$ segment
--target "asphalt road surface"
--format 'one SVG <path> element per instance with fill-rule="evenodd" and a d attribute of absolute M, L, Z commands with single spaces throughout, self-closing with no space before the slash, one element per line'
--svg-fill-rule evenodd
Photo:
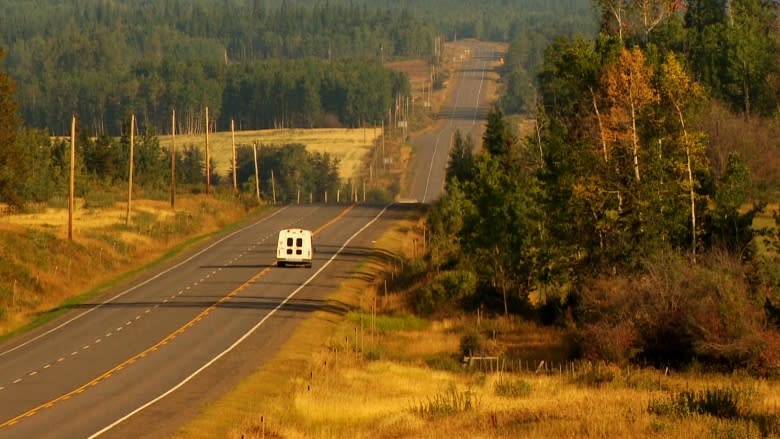
<path fill-rule="evenodd" d="M 485 119 L 489 110 L 489 104 L 487 100 L 487 74 L 501 55 L 489 46 L 478 42 L 468 44 L 468 49 L 463 51 L 458 58 L 459 65 L 453 78 L 454 89 L 445 101 L 438 115 L 438 122 L 434 131 L 412 139 L 415 156 L 413 179 L 404 198 L 410 201 L 429 203 L 439 198 L 443 190 L 450 149 L 455 132 L 459 130 L 463 137 L 470 135 L 477 150 L 480 148 Z"/>
<path fill-rule="evenodd" d="M 199 413 L 204 405 L 220 397 L 267 360 L 289 338 L 299 322 L 318 309 L 340 314 L 344 310 L 325 299 L 365 258 L 384 257 L 373 250 L 373 243 L 392 223 L 406 215 L 407 205 L 396 204 L 386 207 L 331 205 L 288 206 L 263 216 L 237 230 L 220 235 L 92 302 L 70 307 L 63 316 L 35 330 L 0 345 L 0 438 L 168 437 Z M 442 108 L 436 130 L 413 140 L 417 155 L 413 183 L 407 198 L 428 203 L 441 195 L 451 139 L 455 130 L 471 134 L 478 145 L 487 108 L 485 101 L 485 76 L 489 63 L 499 55 L 476 44 L 464 55 L 454 81 L 455 89 Z M 274 267 L 277 231 L 291 226 L 315 230 L 315 256 L 312 269 Z"/>
<path fill-rule="evenodd" d="M 163 437 L 193 417 L 203 404 L 230 389 L 272 354 L 290 335 L 299 321 L 317 310 L 343 311 L 325 301 L 326 296 L 367 257 L 382 257 L 372 252 L 372 241 L 404 214 L 405 206 L 395 205 L 387 208 L 363 206 L 308 205 L 284 207 L 238 230 L 214 239 L 164 267 L 149 272 L 124 289 L 110 293 L 104 300 L 75 306 L 63 317 L 0 347 L 0 438 L 81 438 L 100 434 L 106 437 Z M 277 231 L 290 227 L 314 229 L 316 251 L 312 269 L 274 267 Z"/>

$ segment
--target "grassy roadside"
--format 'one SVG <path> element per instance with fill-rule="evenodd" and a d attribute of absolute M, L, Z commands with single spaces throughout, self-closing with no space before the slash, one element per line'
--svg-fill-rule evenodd
<path fill-rule="evenodd" d="M 0 342 L 41 325 L 57 317 L 74 305 L 87 302 L 148 269 L 165 262 L 183 251 L 221 231 L 227 231 L 260 214 L 264 208 L 249 210 L 237 199 L 200 196 L 180 196 L 175 212 L 171 210 L 166 202 L 139 199 L 130 224 L 124 224 L 125 207 L 119 203 L 114 208 L 80 209 L 73 241 L 68 241 L 63 229 L 68 214 L 60 209 L 52 209 L 4 218 L 0 226 L 0 256 L 4 261 L 0 270 Z"/>
<path fill-rule="evenodd" d="M 459 437 L 696 438 L 741 438 L 780 437 L 780 383 L 734 374 L 670 373 L 658 370 L 569 362 L 559 356 L 565 348 L 565 330 L 538 327 L 520 320 L 463 315 L 428 321 L 405 313 L 401 293 L 385 296 L 378 280 L 391 268 L 372 260 L 359 268 L 360 275 L 344 281 L 330 298 L 354 308 L 343 319 L 319 312 L 303 323 L 278 354 L 226 395 L 205 408 L 201 416 L 184 427 L 174 438 L 246 438 L 301 437 L 334 438 Z M 397 223 L 375 244 L 375 248 L 409 258 L 421 219 L 411 217 Z M 491 337 L 486 341 L 501 360 L 467 368 L 460 362 L 462 337 L 477 328 Z M 507 365 L 509 353 L 527 360 Z"/>
<path fill-rule="evenodd" d="M 240 437 L 244 435 L 250 437 L 262 437 L 264 427 L 269 438 L 282 433 L 279 426 L 293 422 L 295 397 L 306 379 L 321 375 L 316 369 L 333 367 L 342 362 L 348 364 L 359 360 L 359 355 L 355 350 L 355 336 L 344 332 L 352 333 L 352 320 L 363 313 L 351 311 L 346 320 L 333 318 L 329 312 L 318 312 L 303 322 L 274 358 L 264 364 L 238 386 L 219 400 L 208 406 L 202 415 L 183 428 L 175 437 L 187 438 Z M 361 275 L 345 280 L 328 299 L 360 310 L 376 297 L 378 285 L 366 279 L 377 278 L 388 268 L 379 260 L 365 261 L 357 270 Z M 376 242 L 373 248 L 395 254 L 405 251 L 402 247 L 413 227 L 420 220 L 417 215 L 398 222 Z M 365 331 L 361 331 L 363 342 L 367 337 Z"/>

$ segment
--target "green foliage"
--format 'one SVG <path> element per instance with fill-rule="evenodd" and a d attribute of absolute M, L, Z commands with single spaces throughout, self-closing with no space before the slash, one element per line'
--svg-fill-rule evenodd
<path fill-rule="evenodd" d="M 449 155 L 449 160 L 446 171 L 446 184 L 449 185 L 452 180 L 457 179 L 458 181 L 465 182 L 473 179 L 474 169 L 474 148 L 473 141 L 470 135 L 467 135 L 465 140 L 459 129 L 455 131 L 454 138 L 454 142 Z"/>
<path fill-rule="evenodd" d="M 573 380 L 575 383 L 589 387 L 596 388 L 609 385 L 615 382 L 618 378 L 618 373 L 616 369 L 604 366 L 606 365 L 600 362 L 595 366 L 591 365 L 577 370 L 576 374 L 574 375 Z"/>
<path fill-rule="evenodd" d="M 413 315 L 403 314 L 385 315 L 387 314 L 378 314 L 374 316 L 363 311 L 351 311 L 347 313 L 347 319 L 354 324 L 359 324 L 362 320 L 366 326 L 371 325 L 378 331 L 382 333 L 389 333 L 407 330 L 424 330 L 429 326 L 429 322 Z"/>
<path fill-rule="evenodd" d="M 750 201 L 752 186 L 750 172 L 738 154 L 732 153 L 728 159 L 726 172 L 719 182 L 719 187 L 714 199 L 715 205 L 711 212 L 711 238 L 715 244 L 721 245 L 730 250 L 737 253 L 746 253 L 755 233 L 752 228 L 755 216 L 764 209 L 766 203 L 754 203 L 748 210 L 743 209 Z"/>
<path fill-rule="evenodd" d="M 682 417 L 698 415 L 708 415 L 723 419 L 745 418 L 753 404 L 755 396 L 755 388 L 731 386 L 724 388 L 709 388 L 699 391 L 684 390 L 670 395 L 668 400 L 653 400 L 649 403 L 648 410 L 652 414 Z"/>
<path fill-rule="evenodd" d="M 477 283 L 476 275 L 472 272 L 463 270 L 442 272 L 411 296 L 411 304 L 416 314 L 425 316 L 446 314 L 458 310 L 463 300 L 472 297 L 476 291 Z"/>
<path fill-rule="evenodd" d="M 311 126 L 319 122 L 323 102 L 339 108 L 342 124 L 357 125 L 364 116 L 377 121 L 376 114 L 383 115 L 393 98 L 384 96 L 391 73 L 378 65 L 382 59 L 427 55 L 433 52 L 435 28 L 402 10 L 370 8 L 340 2 L 323 5 L 284 4 L 270 10 L 241 0 L 224 3 L 210 0 L 164 2 L 144 5 L 131 2 L 107 3 L 96 0 L 43 3 L 30 12 L 25 2 L 13 0 L 0 5 L 0 45 L 9 47 L 8 71 L 23 85 L 19 90 L 21 116 L 30 124 L 64 134 L 63 116 L 75 113 L 99 134 L 124 132 L 123 121 L 130 110 L 138 115 L 142 126 L 170 127 L 170 109 L 176 108 L 182 131 L 202 130 L 203 106 L 208 106 L 214 118 L 244 120 L 244 129 L 274 126 Z M 352 108 L 348 109 L 345 102 L 332 102 L 319 93 L 325 78 L 336 78 Z M 258 111 L 262 124 L 252 121 Z M 378 93 L 387 102 L 375 101 Z M 264 63 L 272 59 L 287 59 L 279 62 Z"/>
<path fill-rule="evenodd" d="M 389 203 L 393 201 L 394 195 L 390 193 L 385 189 L 381 187 L 373 187 L 375 188 L 368 189 L 366 193 L 366 202 L 369 204 L 379 204 L 384 205 Z"/>
<path fill-rule="evenodd" d="M 41 202 L 46 201 L 59 192 L 66 186 L 61 174 L 54 166 L 52 153 L 51 140 L 46 131 L 23 128 L 17 132 L 16 141 L 17 145 L 15 149 L 22 158 L 19 164 L 20 175 L 17 179 L 20 190 L 20 197 L 26 201 Z"/>
<path fill-rule="evenodd" d="M 690 60 L 693 70 L 712 91 L 714 96 L 725 101 L 735 110 L 749 115 L 754 113 L 768 115 L 775 111 L 780 103 L 780 96 L 773 89 L 776 85 L 773 78 L 778 74 L 778 42 L 771 37 L 777 33 L 777 16 L 769 3 L 758 0 L 737 0 L 729 3 L 725 8 L 722 3 L 700 0 L 690 2 L 686 17 L 686 26 L 690 36 Z"/>
<path fill-rule="evenodd" d="M 494 383 L 494 390 L 497 395 L 509 398 L 524 398 L 530 396 L 533 387 L 526 381 L 522 379 L 512 379 L 503 375 Z"/>
<path fill-rule="evenodd" d="M 323 201 L 325 192 L 331 194 L 329 199 L 335 199 L 335 191 L 340 188 L 338 169 L 339 162 L 327 153 L 309 152 L 303 144 L 288 144 L 286 145 L 259 145 L 258 150 L 258 165 L 260 176 L 260 187 L 262 199 L 271 200 L 275 193 L 277 202 L 287 203 L 296 201 L 299 193 L 302 199 L 308 200 L 310 195 L 314 201 Z M 244 145 L 237 147 L 237 182 L 246 191 L 254 193 L 255 168 L 253 147 Z"/>
<path fill-rule="evenodd" d="M 485 130 L 483 137 L 483 148 L 492 155 L 498 158 L 502 158 L 508 156 L 509 152 L 517 141 L 516 136 L 504 118 L 502 111 L 499 108 L 495 107 L 488 112 Z"/>
<path fill-rule="evenodd" d="M 14 90 L 14 83 L 7 73 L 0 69 L 0 203 L 8 204 L 14 206 L 21 206 L 21 201 L 16 181 L 18 170 L 22 168 L 19 155 L 17 151 L 16 134 L 18 122 L 16 116 L 16 104 L 13 100 Z M 0 62 L 4 57 L 4 51 L 0 46 Z"/>
<path fill-rule="evenodd" d="M 460 358 L 458 358 L 448 353 L 442 353 L 436 354 L 425 358 L 425 364 L 433 370 L 457 373 L 462 373 L 464 370 L 464 366 Z"/>
<path fill-rule="evenodd" d="M 101 188 L 96 188 L 88 191 L 84 198 L 84 208 L 89 209 L 111 208 L 117 201 L 126 200 L 126 193 L 124 197 L 117 193 L 109 190 L 105 190 Z"/>

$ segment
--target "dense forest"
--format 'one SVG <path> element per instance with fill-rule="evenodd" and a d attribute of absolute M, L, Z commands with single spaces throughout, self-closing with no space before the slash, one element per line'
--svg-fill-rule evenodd
<path fill-rule="evenodd" d="M 434 281 L 414 298 L 419 312 L 440 312 L 453 306 L 484 307 L 506 314 L 517 314 L 570 327 L 580 356 L 589 360 L 681 367 L 696 364 L 720 370 L 746 369 L 760 375 L 775 375 L 780 369 L 780 293 L 777 222 L 778 171 L 768 172 L 762 163 L 777 163 L 780 127 L 780 34 L 777 3 L 754 0 L 671 2 L 627 2 L 597 1 L 603 17 L 598 38 L 559 38 L 546 48 L 541 66 L 535 75 L 537 99 L 516 101 L 536 116 L 534 134 L 520 139 L 499 107 L 489 113 L 481 152 L 473 152 L 473 139 L 457 136 L 450 160 L 446 193 L 430 212 L 431 245 L 427 264 L 419 269 Z M 508 60 L 516 66 L 532 52 L 527 41 L 514 41 Z"/>
<path fill-rule="evenodd" d="M 210 130 L 226 130 L 234 120 L 238 129 L 380 125 L 396 97 L 410 95 L 408 78 L 383 66 L 390 59 L 420 58 L 439 63 L 443 40 L 472 37 L 507 40 L 527 34 L 539 51 L 557 35 L 593 34 L 595 21 L 586 0 L 535 1 L 509 0 L 474 5 L 458 0 L 416 2 L 335 0 L 322 3 L 246 0 L 181 0 L 149 1 L 101 0 L 35 1 L 10 0 L 0 3 L 0 65 L 4 66 L 0 94 L 3 111 L 1 203 L 17 206 L 61 196 L 65 168 L 64 143 L 49 146 L 49 136 L 69 136 L 71 114 L 78 118 L 79 144 L 84 146 L 79 158 L 80 195 L 96 206 L 110 202 L 117 186 L 126 178 L 129 115 L 136 114 L 140 153 L 136 169 L 141 190 L 161 197 L 168 151 L 161 147 L 154 134 L 170 132 L 172 111 L 176 111 L 177 133 L 205 131 L 205 108 L 209 107 Z M 177 152 L 178 182 L 197 191 L 197 175 L 205 174 L 205 159 L 195 147 Z M 337 168 L 330 158 L 312 156 L 302 161 L 298 152 L 278 153 L 302 166 Z M 337 185 L 337 174 L 326 179 L 306 174 L 305 182 L 317 182 L 315 193 L 322 193 Z M 280 182 L 280 202 L 302 182 Z M 542 63 L 539 55 L 522 65 L 530 70 Z M 268 187 L 269 175 L 263 175 L 263 189 Z"/>
<path fill-rule="evenodd" d="M 140 127 L 154 126 L 157 132 L 168 132 L 170 111 L 175 107 L 182 120 L 181 131 L 203 130 L 191 121 L 198 120 L 207 105 L 219 129 L 227 129 L 230 119 L 243 120 L 244 130 L 284 126 L 310 127 L 338 123 L 348 127 L 378 120 L 394 97 L 379 94 L 408 93 L 392 75 L 375 71 L 386 60 L 404 58 L 422 58 L 436 63 L 443 39 L 472 37 L 507 40 L 533 26 L 544 30 L 547 42 L 556 35 L 593 31 L 593 18 L 586 0 L 548 2 L 512 0 L 478 3 L 447 0 L 419 2 L 331 1 L 322 3 L 248 0 L 177 0 L 155 1 L 97 0 L 37 1 L 11 0 L 0 3 L 0 45 L 7 50 L 3 65 L 17 84 L 16 99 L 25 124 L 59 135 L 67 134 L 70 115 L 74 113 L 96 134 L 120 135 L 130 113 L 138 114 Z"/>

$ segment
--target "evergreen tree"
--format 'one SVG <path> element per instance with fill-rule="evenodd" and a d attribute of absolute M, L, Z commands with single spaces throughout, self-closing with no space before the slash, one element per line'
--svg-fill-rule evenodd
<path fill-rule="evenodd" d="M 454 134 L 454 143 L 452 147 L 446 172 L 446 184 L 448 188 L 454 179 L 462 182 L 470 181 L 473 177 L 474 171 L 474 160 L 473 141 L 469 134 L 465 139 L 458 129 Z"/>
<path fill-rule="evenodd" d="M 18 173 L 23 165 L 20 161 L 20 155 L 17 150 L 16 138 L 18 123 L 16 111 L 16 104 L 13 99 L 14 91 L 14 83 L 8 74 L 0 69 L 0 202 L 13 206 L 20 206 L 23 201 L 19 196 L 18 179 Z M 4 51 L 0 47 L 0 62 L 4 57 Z"/>
<path fill-rule="evenodd" d="M 517 140 L 513 132 L 504 118 L 502 111 L 497 107 L 493 107 L 489 112 L 487 116 L 486 127 L 483 136 L 483 146 L 486 151 L 493 156 L 499 159 L 508 159 L 512 148 L 515 144 Z M 508 164 L 505 160 L 503 164 Z"/>

